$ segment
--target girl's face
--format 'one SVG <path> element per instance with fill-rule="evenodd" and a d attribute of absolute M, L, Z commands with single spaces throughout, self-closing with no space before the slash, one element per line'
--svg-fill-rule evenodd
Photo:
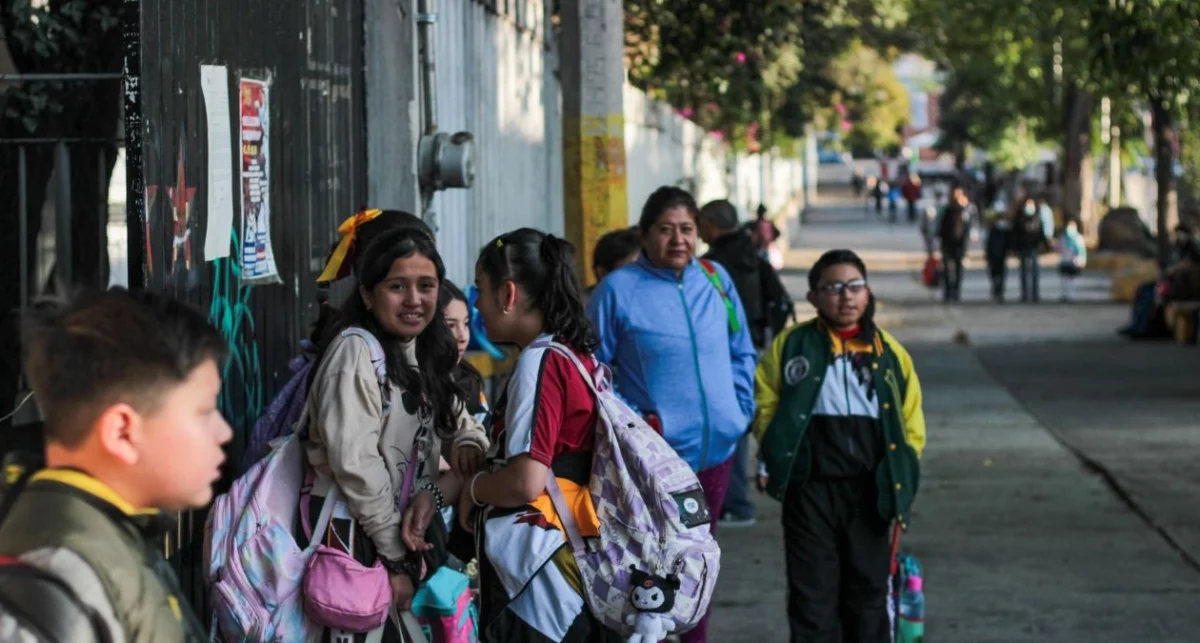
<path fill-rule="evenodd" d="M 497 284 L 492 281 L 485 271 L 476 265 L 476 284 L 479 291 L 476 307 L 483 322 L 488 340 L 500 343 L 516 343 L 520 334 L 520 316 L 518 309 L 518 291 L 513 281 L 507 281 Z"/>
<path fill-rule="evenodd" d="M 404 340 L 414 338 L 422 332 L 432 320 L 437 306 L 439 283 L 436 266 L 432 260 L 418 253 L 414 253 L 408 256 L 396 259 L 384 279 L 369 290 L 360 286 L 360 295 L 368 308 L 385 331 Z"/>
<path fill-rule="evenodd" d="M 459 360 L 461 360 L 467 349 L 470 339 L 469 312 L 466 304 L 460 300 L 454 299 L 448 303 L 443 311 L 443 315 L 446 323 L 456 340 Z"/>

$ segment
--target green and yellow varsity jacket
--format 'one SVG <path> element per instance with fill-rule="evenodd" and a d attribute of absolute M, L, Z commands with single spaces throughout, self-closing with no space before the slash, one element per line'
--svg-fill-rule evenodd
<path fill-rule="evenodd" d="M 817 318 L 790 328 L 777 337 L 760 362 L 756 373 L 756 415 L 753 428 L 768 475 L 767 493 L 781 502 L 789 486 L 805 484 L 814 470 L 811 441 L 807 433 L 815 415 L 841 417 L 854 427 L 853 421 L 870 422 L 872 439 L 881 440 L 883 444 L 869 445 L 882 456 L 874 472 L 879 491 L 877 507 L 882 517 L 896 520 L 907 529 L 908 515 L 919 486 L 919 458 L 926 440 L 921 388 L 909 354 L 894 337 L 879 328 L 845 341 Z"/>

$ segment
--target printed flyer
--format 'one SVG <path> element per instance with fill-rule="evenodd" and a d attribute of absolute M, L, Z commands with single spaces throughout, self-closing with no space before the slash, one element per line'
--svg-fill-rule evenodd
<path fill-rule="evenodd" d="M 241 192 L 244 221 L 242 240 L 242 281 L 252 283 L 280 283 L 272 248 L 270 230 L 270 188 L 268 154 L 269 144 L 269 81 L 240 79 L 240 92 Z"/>

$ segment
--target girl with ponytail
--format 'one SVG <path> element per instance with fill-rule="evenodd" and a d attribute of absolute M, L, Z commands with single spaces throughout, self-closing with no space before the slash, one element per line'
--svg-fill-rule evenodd
<path fill-rule="evenodd" d="M 519 229 L 494 239 L 482 249 L 476 265 L 477 305 L 490 341 L 516 345 L 521 351 L 513 372 L 492 411 L 491 445 L 485 468 L 466 480 L 457 511 L 461 525 L 478 536 L 481 586 L 481 640 L 488 642 L 558 641 L 586 643 L 623 640 L 597 623 L 570 579 L 579 577 L 579 571 L 546 490 L 547 476 L 554 475 L 584 537 L 597 536 L 599 526 L 588 488 L 597 415 L 594 396 L 572 360 L 549 346 L 552 342 L 565 346 L 590 370 L 597 366 L 591 353 L 600 344 L 582 304 L 581 288 L 574 271 L 573 247 L 567 241 L 530 229 Z"/>

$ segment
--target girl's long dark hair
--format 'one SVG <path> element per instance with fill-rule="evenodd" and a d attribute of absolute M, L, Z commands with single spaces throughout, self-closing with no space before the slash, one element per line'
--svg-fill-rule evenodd
<path fill-rule="evenodd" d="M 488 277 L 493 285 L 498 285 L 507 279 L 513 281 L 532 299 L 534 307 L 544 316 L 544 331 L 560 337 L 575 350 L 591 353 L 600 344 L 594 327 L 586 315 L 582 301 L 580 284 L 574 270 L 574 247 L 566 240 L 529 228 L 522 228 L 500 236 L 489 243 L 481 250 L 477 265 Z"/>
<path fill-rule="evenodd" d="M 384 329 L 366 305 L 357 289 L 348 296 L 339 309 L 323 307 L 312 336 L 318 350 L 317 365 L 323 359 L 330 346 L 343 330 L 352 325 L 366 329 L 379 339 L 385 350 L 388 375 L 393 383 L 417 397 L 433 415 L 436 429 L 441 437 L 448 438 L 455 432 L 457 416 L 462 407 L 462 391 L 452 379 L 446 376 L 454 367 L 457 360 L 456 342 L 444 319 L 439 285 L 439 301 L 431 321 L 416 339 L 417 364 L 408 364 L 401 346 L 401 340 Z M 369 291 L 386 278 L 395 260 L 415 255 L 423 256 L 434 263 L 440 286 L 445 277 L 444 265 L 432 241 L 423 232 L 409 228 L 398 228 L 384 232 L 369 242 L 355 258 L 354 273 L 360 285 Z"/>
<path fill-rule="evenodd" d="M 452 372 L 453 377 L 464 390 L 464 394 L 469 394 L 473 391 L 482 390 L 484 382 L 482 374 L 469 362 L 465 360 L 460 360 Z M 450 280 L 444 280 L 440 284 L 438 308 L 443 312 L 452 301 L 460 301 L 467 309 L 469 326 L 471 306 L 466 294 Z M 469 389 L 461 383 L 468 382 L 472 388 Z M 474 400 L 467 400 L 469 406 Z"/>

